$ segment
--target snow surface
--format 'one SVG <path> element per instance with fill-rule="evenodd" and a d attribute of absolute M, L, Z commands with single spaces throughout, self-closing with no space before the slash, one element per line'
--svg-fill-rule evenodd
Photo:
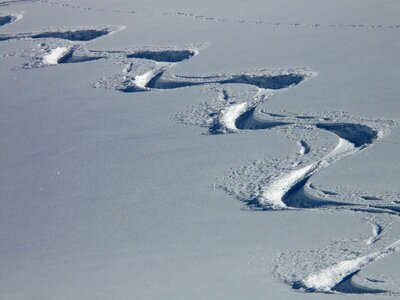
<path fill-rule="evenodd" d="M 399 99 L 400 3 L 395 0 L 306 0 L 196 1 L 76 0 L 10 1 L 0 0 L 0 16 L 18 16 L 18 22 L 6 17 L 0 29 L 0 141 L 0 299 L 309 299 L 367 299 L 397 298 L 400 292 L 398 242 L 400 204 L 399 173 L 400 104 Z M 73 49 L 72 56 L 56 67 L 50 67 L 69 55 L 64 49 Z M 262 88 L 274 89 L 264 95 L 259 93 Z"/>

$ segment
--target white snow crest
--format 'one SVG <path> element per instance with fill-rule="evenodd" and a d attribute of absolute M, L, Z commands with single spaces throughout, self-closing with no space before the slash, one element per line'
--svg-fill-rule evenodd
<path fill-rule="evenodd" d="M 64 47 L 57 47 L 43 57 L 43 63 L 47 65 L 57 65 L 62 58 L 69 54 L 72 50 L 72 48 Z"/>
<path fill-rule="evenodd" d="M 238 130 L 235 123 L 238 117 L 245 112 L 246 112 L 247 108 L 247 104 L 248 103 L 244 102 L 243 103 L 235 104 L 227 107 L 221 111 L 220 122 L 221 125 L 229 132 L 234 132 L 238 131 Z"/>
<path fill-rule="evenodd" d="M 347 260 L 339 262 L 327 268 L 321 270 L 317 272 L 311 274 L 301 281 L 303 287 L 309 289 L 325 292 L 330 291 L 347 276 L 363 268 L 369 264 L 375 261 L 383 258 L 390 254 L 395 253 L 400 251 L 400 239 L 380 251 L 377 251 L 367 255 L 351 260 Z"/>
<path fill-rule="evenodd" d="M 263 188 L 259 201 L 263 206 L 270 207 L 274 209 L 281 209 L 286 208 L 286 204 L 283 201 L 283 196 L 297 183 L 303 179 L 315 169 L 316 165 L 315 164 L 311 164 L 299 169 L 295 170 L 273 182 L 272 184 L 267 186 Z"/>
<path fill-rule="evenodd" d="M 344 157 L 357 151 L 353 144 L 339 137 L 339 143 L 332 152 L 318 162 L 307 165 L 299 169 L 293 170 L 283 177 L 276 180 L 262 189 L 259 201 L 261 205 L 275 209 L 283 209 L 287 207 L 283 200 L 284 195 L 296 184 L 308 176 L 310 176 L 318 170 L 329 166 L 334 161 L 342 157 Z"/>
<path fill-rule="evenodd" d="M 354 145 L 354 144 L 342 138 L 339 138 L 339 141 L 337 145 L 333 151 L 326 156 L 326 160 L 327 159 L 334 157 L 338 157 L 342 155 L 346 155 L 352 154 L 357 151 L 357 150 Z"/>
<path fill-rule="evenodd" d="M 302 285 L 307 288 L 319 291 L 329 291 L 336 285 L 345 277 L 350 274 L 358 270 L 367 263 L 367 257 L 363 257 L 352 260 L 348 260 L 339 262 L 332 266 L 315 273 L 311 274 L 306 278 L 302 281 Z"/>
<path fill-rule="evenodd" d="M 134 77 L 134 82 L 135 86 L 141 89 L 147 89 L 146 86 L 151 79 L 156 75 L 154 70 L 151 70 L 141 75 L 138 75 Z"/>

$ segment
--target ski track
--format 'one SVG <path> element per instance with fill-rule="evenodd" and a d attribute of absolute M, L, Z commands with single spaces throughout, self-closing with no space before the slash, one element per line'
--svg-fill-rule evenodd
<path fill-rule="evenodd" d="M 0 41 L 3 41 L 17 39 L 59 39 L 71 41 L 77 41 L 81 42 L 90 41 L 109 34 L 119 29 L 110 27 L 111 28 L 92 28 L 84 29 L 62 30 L 62 29 L 50 31 L 45 31 L 33 33 L 22 33 L 15 35 L 0 34 Z"/>
<path fill-rule="evenodd" d="M 8 25 L 22 18 L 24 16 L 20 13 L 10 13 L 0 12 L 0 27 Z"/>
<path fill-rule="evenodd" d="M 158 48 L 126 49 L 118 51 L 89 50 L 83 43 L 105 36 L 123 28 L 121 27 L 103 27 L 101 28 L 86 28 L 46 30 L 34 33 L 23 33 L 15 35 L 0 35 L 0 41 L 17 39 L 38 40 L 44 41 L 36 51 L 28 52 L 30 60 L 24 67 L 31 68 L 54 65 L 111 59 L 125 67 L 121 72 L 111 77 L 100 79 L 91 85 L 96 88 L 106 88 L 128 93 L 162 91 L 201 86 L 219 94 L 216 100 L 204 103 L 188 112 L 181 113 L 175 117 L 183 123 L 205 126 L 210 134 L 238 133 L 256 130 L 280 130 L 296 140 L 300 149 L 295 157 L 276 169 L 277 173 L 258 184 L 250 187 L 253 198 L 241 198 L 251 209 L 268 210 L 289 210 L 322 209 L 361 212 L 377 215 L 386 214 L 399 218 L 400 206 L 385 203 L 381 195 L 360 195 L 355 201 L 349 201 L 346 195 L 329 190 L 319 189 L 312 183 L 312 176 L 334 163 L 363 151 L 385 136 L 394 123 L 377 120 L 364 120 L 343 114 L 295 115 L 287 112 L 280 114 L 258 110 L 258 106 L 277 94 L 316 75 L 316 73 L 306 69 L 256 70 L 222 74 L 211 74 L 199 76 L 185 76 L 169 73 L 169 68 L 175 64 L 192 58 L 199 54 L 200 45 L 178 48 Z M 352 278 L 368 265 L 400 250 L 400 239 L 389 245 L 367 254 L 362 254 L 352 259 L 339 260 L 326 267 L 314 270 L 302 278 L 296 278 L 288 282 L 295 289 L 308 292 L 337 293 L 386 293 L 386 290 L 360 286 L 352 282 Z M 385 227 L 371 220 L 372 236 L 365 241 L 366 251 L 380 242 Z M 308 137 L 318 140 L 321 133 L 337 140 L 335 148 L 315 149 Z M 41 3 L 86 10 L 92 9 L 41 0 Z M 11 15 L 0 20 L 0 26 L 13 21 Z M 17 3 L 17 1 L 6 1 L 0 5 L 9 5 Z M 214 21 L 217 19 L 202 17 L 205 21 Z M 277 167 L 280 162 L 275 161 L 270 164 Z M 234 193 L 230 187 L 223 187 L 229 192 Z M 307 132 L 308 136 L 299 134 L 302 130 Z M 175 15 L 198 17 L 181 13 Z M 292 26 L 303 26 L 300 24 L 288 24 Z M 246 90 L 237 92 L 236 88 Z M 321 26 L 317 23 L 313 28 Z M 364 26 L 353 25 L 358 28 Z"/>
<path fill-rule="evenodd" d="M 109 53 L 99 53 L 95 51 L 91 51 L 87 49 L 86 44 L 96 39 L 104 37 L 124 29 L 124 26 L 108 26 L 63 28 L 58 28 L 44 29 L 40 31 L 34 32 L 12 34 L 0 34 L 0 42 L 11 42 L 14 40 L 24 40 L 31 46 L 19 52 L 14 52 L 0 55 L 1 59 L 14 56 L 20 56 L 27 59 L 26 63 L 21 66 L 25 69 L 37 68 L 55 65 L 71 63 L 80 63 L 109 58 Z M 16 20 L 23 16 L 15 14 Z"/>
<path fill-rule="evenodd" d="M 16 16 L 8 14 L 0 14 L 0 26 L 4 26 L 13 22 L 17 19 Z"/>
<path fill-rule="evenodd" d="M 166 51 L 161 51 L 156 55 L 154 50 L 151 55 L 156 57 L 155 61 L 165 61 L 166 63 L 142 74 L 131 77 L 127 76 L 132 70 L 131 65 L 125 68 L 122 87 L 118 83 L 118 78 L 110 87 L 99 82 L 95 87 L 104 87 L 130 93 L 170 90 L 195 86 L 236 85 L 244 85 L 256 88 L 252 99 L 242 102 L 232 99 L 228 88 L 221 88 L 217 100 L 220 104 L 215 107 L 211 104 L 207 105 L 205 111 L 212 120 L 203 124 L 208 130 L 209 134 L 235 133 L 256 130 L 267 130 L 277 128 L 288 128 L 300 124 L 317 136 L 322 131 L 337 138 L 337 145 L 318 160 L 305 164 L 301 161 L 314 149 L 304 138 L 297 141 L 300 146 L 298 162 L 275 178 L 259 188 L 258 196 L 252 199 L 247 199 L 247 204 L 253 208 L 265 210 L 300 209 L 330 209 L 372 212 L 381 214 L 390 211 L 397 217 L 400 209 L 396 207 L 368 204 L 350 203 L 344 199 L 340 201 L 317 197 L 308 192 L 312 176 L 336 162 L 365 150 L 388 133 L 388 124 L 379 120 L 367 121 L 358 123 L 356 119 L 348 116 L 342 119 L 317 116 L 292 116 L 267 113 L 269 118 L 263 118 L 266 114 L 256 109 L 258 105 L 268 100 L 278 92 L 294 86 L 316 74 L 307 70 L 289 70 L 269 71 L 261 70 L 236 74 L 225 74 L 194 76 L 179 76 L 168 73 L 169 59 L 161 59 L 157 57 Z M 330 266 L 311 273 L 303 279 L 292 281 L 291 288 L 309 292 L 359 293 L 386 293 L 386 290 L 365 287 L 352 283 L 352 278 L 368 265 L 400 250 L 398 242 L 375 252 L 349 260 L 338 261 Z M 373 227 L 373 236 L 366 242 L 367 246 L 375 244 L 380 238 L 383 228 L 377 222 Z M 324 195 L 339 198 L 340 194 L 323 190 Z M 364 201 L 378 201 L 379 197 L 361 196 Z M 146 58 L 152 60 L 150 56 L 146 54 Z M 108 83 L 107 79 L 102 83 Z"/>
<path fill-rule="evenodd" d="M 370 221 L 370 222 L 372 229 L 372 235 L 366 241 L 367 245 L 371 245 L 375 243 L 380 239 L 383 232 L 383 227 L 379 223 L 374 221 Z"/>

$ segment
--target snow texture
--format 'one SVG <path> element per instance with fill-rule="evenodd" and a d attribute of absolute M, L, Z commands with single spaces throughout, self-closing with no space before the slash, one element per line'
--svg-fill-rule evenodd
<path fill-rule="evenodd" d="M 248 7 L 239 2 L 126 1 L 118 0 L 112 6 L 104 1 L 0 1 L 0 9 L 6 7 L 14 12 L 0 12 L 1 116 L 4 154 L 1 159 L 1 245 L 2 280 L 0 294 L 3 299 L 65 299 L 296 299 L 308 299 L 307 293 L 315 293 L 316 299 L 324 299 L 328 294 L 375 294 L 399 297 L 399 269 L 383 267 L 390 258 L 398 264 L 400 199 L 398 187 L 398 162 L 392 158 L 398 154 L 398 63 L 399 3 L 388 0 L 378 6 L 374 0 L 337 2 L 306 0 L 295 2 L 253 0 Z M 238 210 L 232 196 L 244 203 L 245 212 Z M 286 291 L 272 276 L 289 286 Z"/>

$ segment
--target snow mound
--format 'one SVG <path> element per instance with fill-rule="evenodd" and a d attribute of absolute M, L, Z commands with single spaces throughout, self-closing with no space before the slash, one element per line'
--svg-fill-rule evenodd
<path fill-rule="evenodd" d="M 50 52 L 51 53 L 45 55 L 43 58 L 43 63 L 47 65 L 56 65 L 65 57 L 71 53 L 72 53 L 72 49 L 67 47 L 58 47 L 54 49 Z"/>

